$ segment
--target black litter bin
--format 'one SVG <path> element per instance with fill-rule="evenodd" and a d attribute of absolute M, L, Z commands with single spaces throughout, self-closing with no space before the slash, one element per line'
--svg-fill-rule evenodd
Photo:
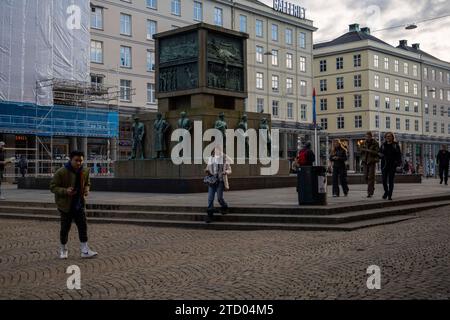
<path fill-rule="evenodd" d="M 326 168 L 321 166 L 303 166 L 298 168 L 297 175 L 297 189 L 298 195 L 299 205 L 327 205 L 327 179 Z"/>

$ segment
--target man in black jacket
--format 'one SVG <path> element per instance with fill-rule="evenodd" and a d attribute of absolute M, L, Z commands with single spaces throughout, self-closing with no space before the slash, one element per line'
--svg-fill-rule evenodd
<path fill-rule="evenodd" d="M 448 177 L 450 158 L 450 153 L 447 149 L 447 145 L 442 145 L 440 151 L 438 152 L 436 161 L 439 166 L 439 171 L 440 183 L 441 185 L 444 181 L 446 186 L 447 184 L 448 186 Z"/>

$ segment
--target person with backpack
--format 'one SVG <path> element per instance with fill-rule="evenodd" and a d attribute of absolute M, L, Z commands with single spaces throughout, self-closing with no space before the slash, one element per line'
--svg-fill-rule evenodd
<path fill-rule="evenodd" d="M 332 177 L 333 185 L 333 197 L 339 197 L 340 192 L 339 185 L 339 181 L 342 187 L 344 195 L 347 196 L 349 191 L 347 180 L 347 170 L 346 166 L 347 156 L 347 150 L 345 146 L 341 142 L 338 138 L 332 142 L 333 144 L 332 149 L 330 153 L 330 160 L 333 164 L 333 173 Z"/>
<path fill-rule="evenodd" d="M 366 133 L 366 139 L 362 144 L 360 149 L 361 153 L 361 158 L 364 170 L 364 178 L 368 185 L 367 198 L 373 197 L 375 189 L 375 180 L 376 166 L 379 160 L 379 144 L 373 137 L 372 133 L 370 131 Z"/>
<path fill-rule="evenodd" d="M 447 145 L 442 145 L 440 151 L 438 152 L 436 162 L 439 166 L 439 171 L 440 183 L 441 185 L 444 181 L 446 186 L 447 184 L 448 186 L 448 176 L 450 160 L 450 153 L 447 149 Z"/>
<path fill-rule="evenodd" d="M 313 166 L 313 165 L 315 161 L 315 155 L 313 151 L 311 149 L 311 144 L 310 142 L 306 142 L 301 150 L 299 151 L 297 156 L 294 161 L 293 165 L 293 169 L 296 171 L 298 167 L 305 166 Z"/>
<path fill-rule="evenodd" d="M 394 180 L 397 167 L 400 167 L 402 164 L 402 155 L 401 150 L 399 144 L 395 140 L 395 135 L 391 132 L 385 133 L 385 141 L 382 145 L 380 149 L 381 163 L 382 175 L 382 179 L 384 191 L 383 199 L 387 199 L 392 200 L 392 196 L 394 187 Z"/>

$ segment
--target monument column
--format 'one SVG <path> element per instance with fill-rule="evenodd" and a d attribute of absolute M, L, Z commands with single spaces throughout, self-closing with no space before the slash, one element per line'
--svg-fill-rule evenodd
<path fill-rule="evenodd" d="M 348 152 L 349 156 L 348 160 L 349 164 L 349 170 L 353 171 L 355 170 L 354 161 L 354 146 L 355 140 L 353 139 L 349 139 L 349 145 Z"/>

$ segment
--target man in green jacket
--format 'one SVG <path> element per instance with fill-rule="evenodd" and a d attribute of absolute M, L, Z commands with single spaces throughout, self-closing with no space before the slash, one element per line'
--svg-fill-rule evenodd
<path fill-rule="evenodd" d="M 55 173 L 50 185 L 51 192 L 55 194 L 55 201 L 58 209 L 61 215 L 61 221 L 60 240 L 61 244 L 60 253 L 60 259 L 68 259 L 68 249 L 67 245 L 69 232 L 71 227 L 72 221 L 75 221 L 78 229 L 81 253 L 81 258 L 91 258 L 97 256 L 97 252 L 91 250 L 88 245 L 87 228 L 87 224 L 85 210 L 86 203 L 85 198 L 89 195 L 90 184 L 89 169 L 83 168 L 84 154 L 79 151 L 73 151 L 70 155 L 70 161 L 67 163 Z"/>
<path fill-rule="evenodd" d="M 368 193 L 367 197 L 369 198 L 373 197 L 375 189 L 375 174 L 376 166 L 379 161 L 379 145 L 377 141 L 373 137 L 372 132 L 366 132 L 366 140 L 362 143 L 360 151 L 361 151 L 361 156 L 364 169 L 364 174 L 365 180 L 368 184 Z"/>

